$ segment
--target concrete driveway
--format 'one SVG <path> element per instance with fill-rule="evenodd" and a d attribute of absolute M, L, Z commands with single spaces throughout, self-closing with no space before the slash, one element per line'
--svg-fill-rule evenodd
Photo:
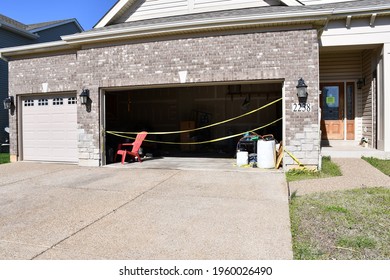
<path fill-rule="evenodd" d="M 0 259 L 205 259 L 291 259 L 292 255 L 287 188 L 283 173 L 259 171 L 243 172 L 238 168 L 234 170 L 191 170 L 136 168 L 86 168 L 70 165 L 30 163 L 0 164 Z"/>

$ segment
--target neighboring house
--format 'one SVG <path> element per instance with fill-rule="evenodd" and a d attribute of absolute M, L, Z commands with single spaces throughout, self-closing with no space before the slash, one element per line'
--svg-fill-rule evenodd
<path fill-rule="evenodd" d="M 76 19 L 62 20 L 27 25 L 0 14 L 0 48 L 7 48 L 16 46 L 34 44 L 60 40 L 60 35 L 68 35 L 84 31 Z M 0 99 L 2 103 L 5 98 L 8 97 L 8 64 L 5 60 L 0 60 Z M 8 111 L 4 110 L 1 105 L 0 114 L 0 143 L 4 143 L 9 136 L 4 132 L 4 128 L 8 126 Z"/>
<path fill-rule="evenodd" d="M 282 101 L 254 115 L 202 132 L 185 135 L 186 141 L 212 139 L 253 129 L 281 118 L 284 120 L 257 131 L 262 134 L 273 133 L 304 165 L 319 166 L 321 144 L 337 141 L 356 146 L 364 136 L 372 148 L 390 152 L 390 111 L 385 109 L 390 107 L 390 2 L 382 0 L 333 1 L 255 0 L 183 0 L 174 2 L 167 0 L 119 0 L 96 25 L 92 30 L 73 35 L 63 36 L 61 41 L 28 46 L 0 49 L 0 55 L 10 61 L 10 94 L 15 97 L 17 112 L 10 117 L 11 160 L 66 161 L 86 165 L 103 165 L 112 160 L 107 156 L 118 140 L 104 132 L 108 130 L 131 131 L 170 131 L 208 124 L 237 116 L 282 97 Z M 234 141 L 223 141 L 211 146 L 200 146 L 203 150 L 235 151 Z M 308 97 L 298 100 L 297 87 L 300 77 L 306 82 Z M 82 90 L 89 90 L 89 101 L 86 106 L 76 101 Z M 166 135 L 147 138 L 167 141 L 180 141 L 179 135 Z M 285 154 L 284 167 L 288 168 L 295 161 Z M 306 105 L 299 108 L 299 103 Z"/>

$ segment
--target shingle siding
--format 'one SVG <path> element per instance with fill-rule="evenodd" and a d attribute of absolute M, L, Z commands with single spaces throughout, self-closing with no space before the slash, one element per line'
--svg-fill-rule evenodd
<path fill-rule="evenodd" d="M 47 29 L 37 32 L 37 33 L 40 37 L 34 42 L 36 43 L 40 43 L 53 41 L 57 41 L 61 40 L 61 36 L 65 35 L 69 35 L 77 33 L 81 32 L 80 31 L 77 26 L 73 23 L 70 23 L 66 24 Z"/>
<path fill-rule="evenodd" d="M 76 54 L 11 61 L 10 92 L 14 95 L 42 92 L 42 83 L 49 82 L 49 92 L 76 90 L 80 91 L 83 86 L 89 89 L 92 102 L 91 111 L 87 112 L 83 106 L 78 105 L 79 150 L 79 161 L 96 165 L 100 163 L 100 102 L 99 89 L 103 87 L 119 87 L 169 85 L 176 85 L 180 83 L 178 71 L 188 70 L 188 84 L 257 80 L 279 80 L 284 83 L 286 109 L 285 116 L 286 135 L 284 140 L 287 148 L 297 156 L 303 163 L 317 165 L 319 152 L 318 85 L 319 71 L 317 31 L 313 29 L 262 33 L 236 34 L 221 36 L 199 37 L 154 41 L 80 50 Z M 312 107 L 312 112 L 296 113 L 291 111 L 292 103 L 297 102 L 296 93 L 296 84 L 300 76 L 304 78 L 309 88 L 309 101 Z M 16 116 L 11 118 L 13 136 L 11 153 L 17 154 L 16 127 Z M 292 159 L 286 157 L 286 164 L 293 164 Z"/>
<path fill-rule="evenodd" d="M 3 101 L 8 95 L 8 63 L 0 59 L 0 144 L 4 143 L 5 139 L 9 137 L 8 133 L 4 132 L 4 127 L 8 127 L 8 111 L 3 109 Z M 4 48 L 9 47 L 26 44 L 29 44 L 33 41 L 30 39 L 28 39 L 19 35 L 4 29 L 0 28 L 0 48 Z"/>
<path fill-rule="evenodd" d="M 5 48 L 30 44 L 61 40 L 60 35 L 67 35 L 76 33 L 81 31 L 74 22 L 70 22 L 70 23 L 57 26 L 37 32 L 40 38 L 36 39 L 27 38 L 16 32 L 12 32 L 6 29 L 0 27 L 0 48 Z M 0 111 L 0 143 L 4 143 L 4 141 L 9 135 L 4 132 L 4 127 L 8 126 L 8 112 L 2 108 L 2 102 L 8 95 L 8 63 L 0 59 L 0 100 L 1 104 Z M 0 14 L 0 20 L 23 30 L 27 31 L 28 26 Z M 24 76 L 19 76 L 21 84 L 24 80 Z M 26 88 L 26 93 L 30 91 Z M 50 77 L 49 73 L 48 77 Z"/>
<path fill-rule="evenodd" d="M 0 60 L 0 92 L 4 94 L 0 95 L 1 98 L 0 103 L 0 144 L 5 142 L 6 139 L 8 139 L 8 134 L 4 132 L 4 128 L 8 126 L 8 111 L 3 109 L 3 96 L 5 96 L 8 92 L 8 63 L 2 60 Z"/>
<path fill-rule="evenodd" d="M 0 48 L 5 48 L 14 46 L 30 44 L 34 42 L 33 40 L 23 37 L 22 36 L 4 29 L 0 28 Z"/>

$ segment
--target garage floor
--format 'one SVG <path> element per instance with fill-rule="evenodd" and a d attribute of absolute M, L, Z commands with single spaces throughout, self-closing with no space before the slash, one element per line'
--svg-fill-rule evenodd
<path fill-rule="evenodd" d="M 270 173 L 275 172 L 279 173 L 283 171 L 280 170 L 270 169 L 265 169 L 245 167 L 238 167 L 236 164 L 236 159 L 230 158 L 216 158 L 184 157 L 170 157 L 152 158 L 143 160 L 142 163 L 136 162 L 130 162 L 130 156 L 129 161 L 122 165 L 120 162 L 112 164 L 107 165 L 107 167 L 125 168 L 134 169 L 152 169 L 185 170 L 195 170 L 214 171 L 212 170 L 221 171 L 241 172 Z"/>
<path fill-rule="evenodd" d="M 194 170 L 136 168 L 147 165 L 147 161 L 128 165 L 134 168 L 86 168 L 70 165 L 29 163 L 25 162 L 0 165 L 0 259 L 273 259 L 292 259 L 292 254 L 287 189 L 283 172 L 250 171 L 240 172 L 226 162 L 226 171 L 206 168 Z M 187 166 L 195 165 L 193 160 Z"/>

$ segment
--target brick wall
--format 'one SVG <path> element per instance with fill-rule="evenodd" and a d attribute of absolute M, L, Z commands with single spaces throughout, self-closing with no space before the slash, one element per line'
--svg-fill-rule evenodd
<path fill-rule="evenodd" d="M 76 54 L 67 54 L 65 55 L 61 55 L 44 57 L 27 59 L 15 60 L 9 62 L 9 94 L 13 96 L 20 96 L 28 94 L 34 94 L 45 93 L 43 84 L 47 83 L 47 93 L 53 93 L 75 91 L 79 88 L 76 78 L 77 64 Z M 16 111 L 10 111 L 10 152 L 12 161 L 16 161 L 18 154 L 18 137 L 17 133 L 18 129 L 18 116 Z"/>
<path fill-rule="evenodd" d="M 85 108 L 79 108 L 78 115 L 80 160 L 86 162 L 98 162 L 100 145 L 99 88 L 108 87 L 179 84 L 179 71 L 188 71 L 187 83 L 257 80 L 279 80 L 284 81 L 285 104 L 286 108 L 285 119 L 286 134 L 285 142 L 289 151 L 295 154 L 303 163 L 318 165 L 319 143 L 318 95 L 319 69 L 317 31 L 309 29 L 279 32 L 258 33 L 162 40 L 98 48 L 84 49 L 77 52 L 77 62 L 74 56 L 56 56 L 11 62 L 11 93 L 16 94 L 39 92 L 40 86 L 47 74 L 55 75 L 49 82 L 49 90 L 72 89 L 80 91 L 82 87 L 89 88 L 92 102 L 90 112 L 86 112 Z M 296 91 L 297 79 L 304 78 L 308 86 L 309 100 L 313 110 L 305 113 L 295 113 L 291 111 L 292 103 L 297 102 Z M 286 164 L 292 164 L 292 160 L 286 156 Z M 22 75 L 24 82 L 17 83 L 17 79 Z M 64 71 L 66 79 L 59 79 Z M 75 67 L 68 67 L 76 62 Z"/>

